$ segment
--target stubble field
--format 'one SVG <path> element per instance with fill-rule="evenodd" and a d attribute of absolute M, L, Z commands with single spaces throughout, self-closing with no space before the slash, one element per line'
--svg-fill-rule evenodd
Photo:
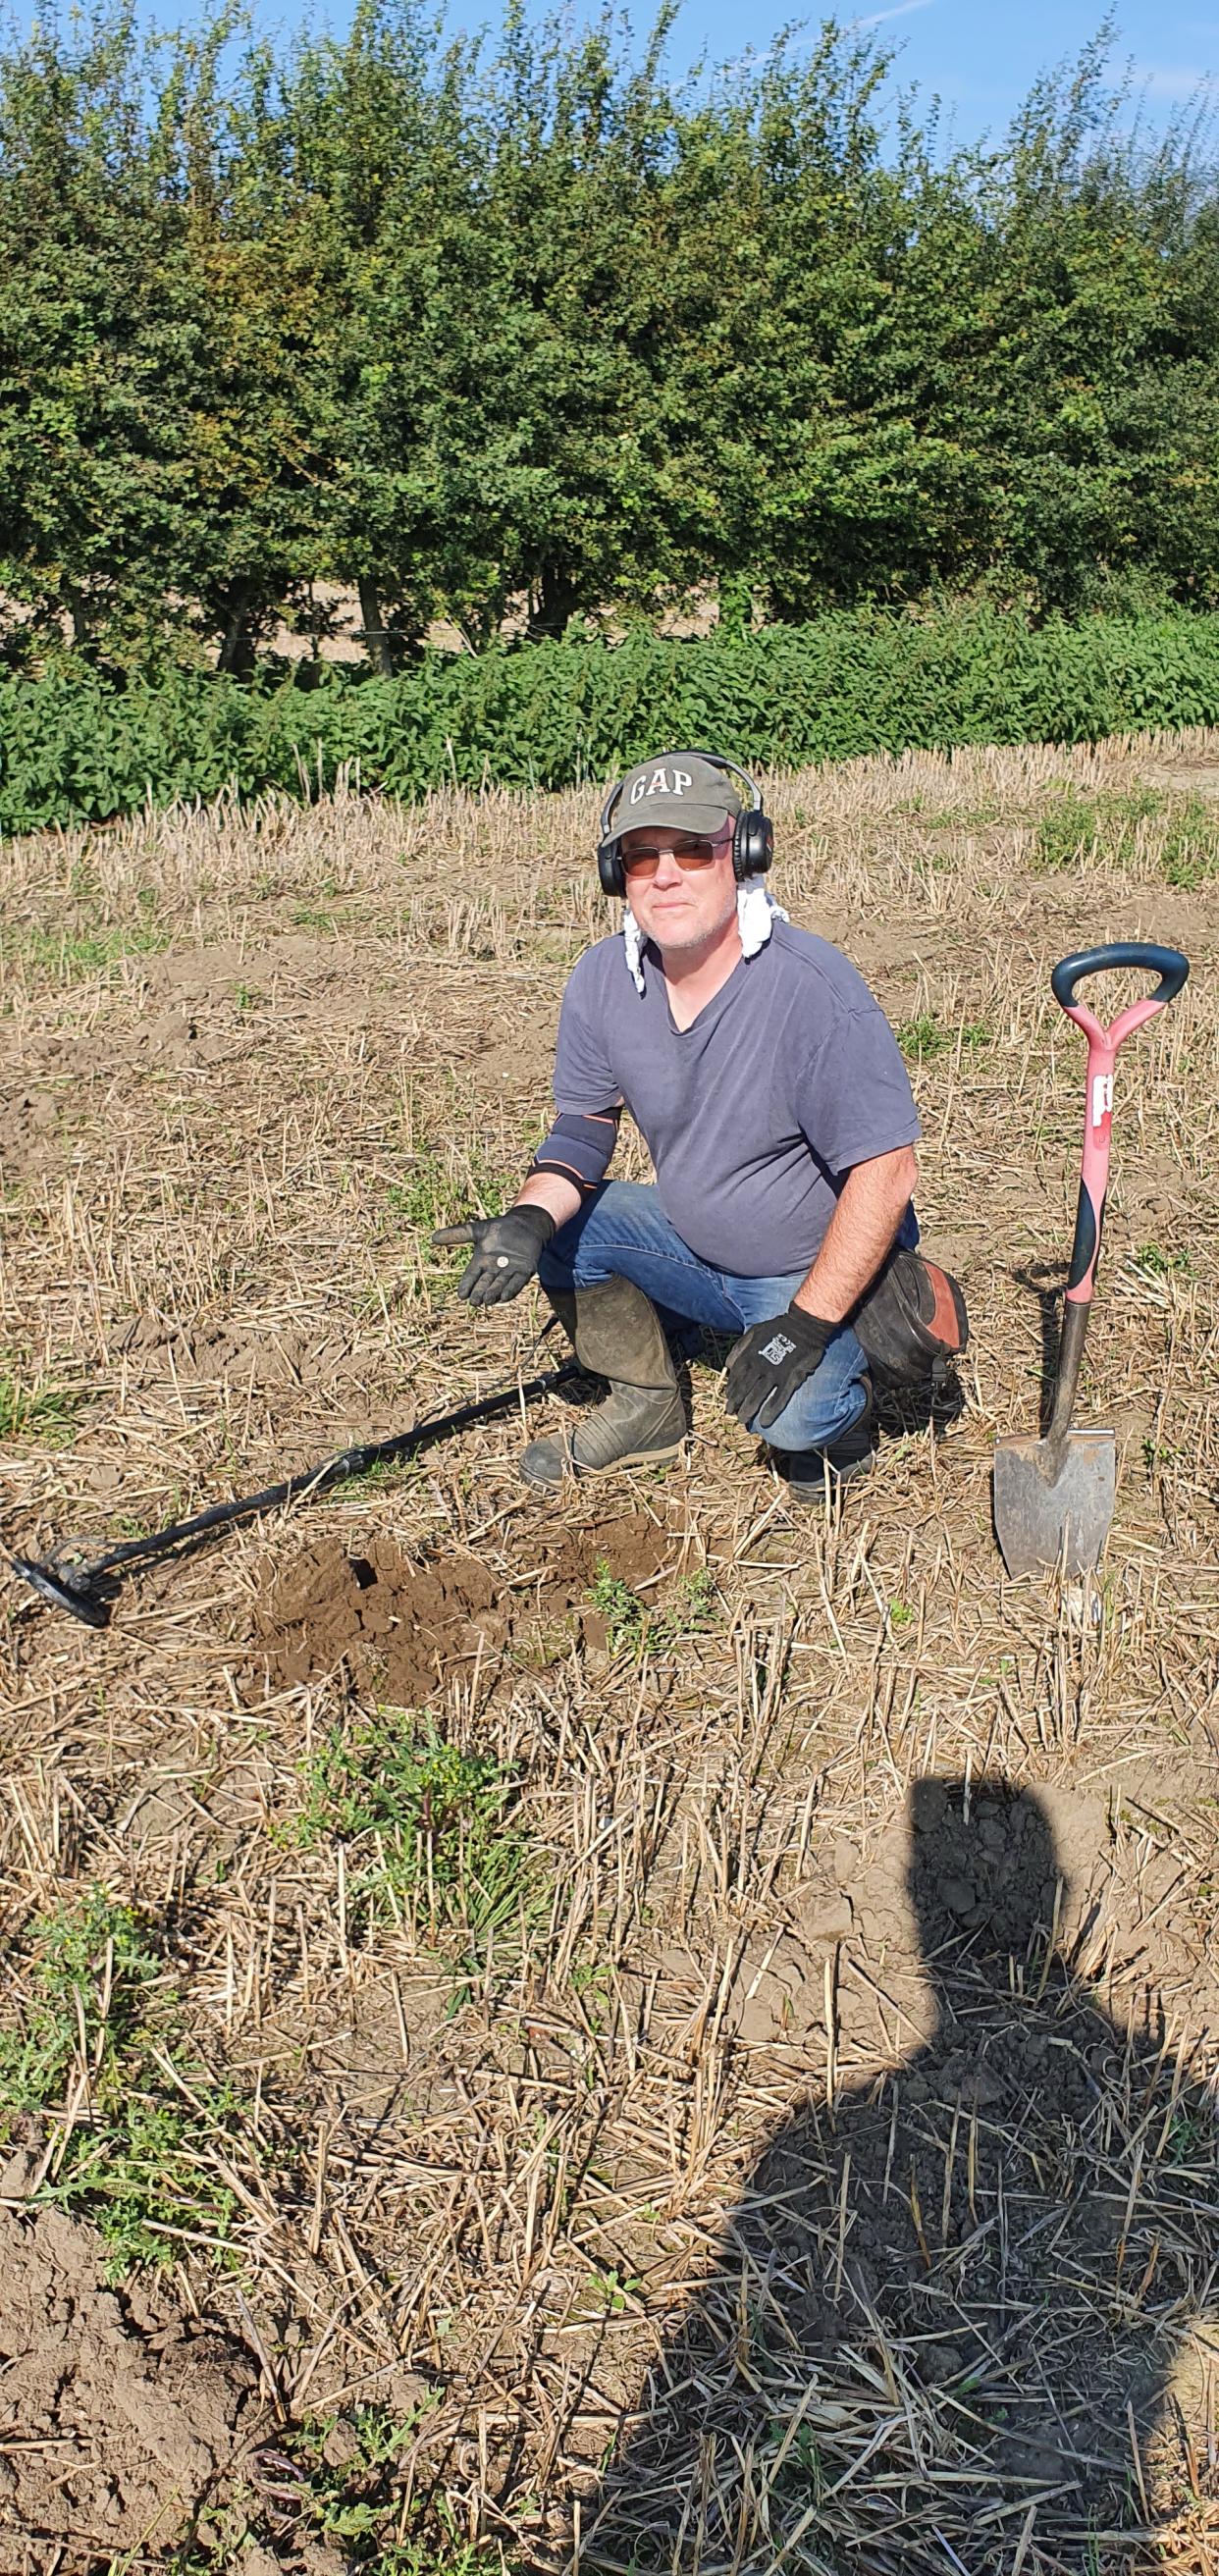
<path fill-rule="evenodd" d="M 795 1516 L 756 1447 L 722 1412 L 714 1352 L 690 1367 L 695 1438 L 679 1469 L 619 1476 L 546 1507 L 514 1480 L 520 1410 L 123 1583 L 106 1630 L 80 1628 L 5 1575 L 0 1590 L 0 1861 L 6 1968 L 0 2035 L 0 2570 L 3 2576 L 339 2576 L 582 2576 L 618 2569 L 805 2576 L 1211 2576 L 1219 2558 L 1216 1774 L 1219 737 L 871 762 L 774 781 L 780 899 L 859 962 L 903 1038 L 921 1106 L 923 1236 L 965 1281 L 974 1332 L 958 1403 L 888 1415 L 875 1473 L 834 1522 Z M 177 814 L 6 847 L 0 939 L 0 1542 L 29 1554 L 71 1540 L 88 1551 L 557 1365 L 534 1300 L 473 1318 L 428 1232 L 511 1191 L 545 1122 L 550 1049 L 565 968 L 608 925 L 595 888 L 593 793 Z M 1005 1584 L 989 1521 L 994 1437 L 1036 1424 L 1074 1209 L 1084 1051 L 1047 991 L 1058 955 L 1119 935 L 1179 943 L 1194 963 L 1186 993 L 1121 1057 L 1107 1241 L 1079 1416 L 1119 1433 L 1118 1511 L 1100 1585 Z M 588 1389 L 533 1404 L 531 1432 Z"/>

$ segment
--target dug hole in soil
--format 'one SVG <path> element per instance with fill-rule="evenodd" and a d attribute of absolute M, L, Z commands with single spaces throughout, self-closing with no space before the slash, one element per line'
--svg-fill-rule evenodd
<path fill-rule="evenodd" d="M 254 1620 L 254 1643 L 274 1689 L 311 1683 L 344 1669 L 355 1687 L 371 1683 L 401 1706 L 419 1705 L 448 1672 L 514 1645 L 534 1662 L 551 1661 L 577 1641 L 594 1649 L 606 1645 L 606 1623 L 587 1598 L 602 1565 L 633 1590 L 652 1586 L 674 1556 L 677 1543 L 671 1533 L 642 1511 L 607 1519 L 593 1531 L 553 1530 L 522 1548 L 522 1572 L 507 1590 L 477 1557 L 465 1551 L 415 1558 L 380 1533 L 350 1553 L 333 1534 L 306 1543 L 283 1568 L 268 1568 Z"/>

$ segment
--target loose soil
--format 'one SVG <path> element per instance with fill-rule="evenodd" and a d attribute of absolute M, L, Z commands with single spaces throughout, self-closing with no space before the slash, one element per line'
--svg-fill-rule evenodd
<path fill-rule="evenodd" d="M 518 1451 L 565 1419 L 558 1395 L 429 1446 L 394 1476 L 350 1483 L 127 1579 L 105 1631 L 86 1631 L 0 1581 L 0 2027 L 30 2026 L 32 1917 L 74 1924 L 92 1891 L 135 1912 L 179 2000 L 183 2052 L 239 2105 L 222 2145 L 234 2192 L 225 2263 L 191 2239 L 170 2275 L 106 2285 L 101 2244 L 80 2214 L 0 2196 L 0 2576 L 504 2576 L 847 2576 L 1214 2576 L 1219 2563 L 1218 2070 L 1219 1706 L 1219 858 L 1198 808 L 1219 774 L 1217 736 L 921 755 L 770 781 L 782 901 L 857 960 L 906 1045 L 924 1127 L 918 1205 L 926 1243 L 963 1278 L 973 1331 L 957 1404 L 885 1406 L 875 1467 L 836 1521 L 796 1513 L 763 1452 L 727 1417 L 716 1365 L 691 1366 L 692 1440 L 675 1467 L 530 1497 Z M 0 1017 L 0 1541 L 11 1551 L 103 1546 L 548 1369 L 540 1300 L 471 1314 L 429 1235 L 514 1188 L 539 1129 L 565 970 L 608 923 L 595 883 L 593 790 L 554 799 L 442 796 L 412 811 L 359 799 L 163 816 L 6 846 Z M 1194 963 L 1181 999 L 1121 1053 L 1106 1238 L 1077 1419 L 1118 1433 L 1118 1504 L 1099 1586 L 1005 1582 L 990 1521 L 995 1438 L 1035 1428 L 1051 1379 L 1078 1174 L 1084 1054 L 1048 993 L 1054 960 L 1107 938 L 1177 941 Z M 319 1746 L 384 1744 L 384 1705 L 411 1707 L 513 1786 L 481 1877 L 450 1832 L 444 1886 L 427 1884 L 428 1825 L 359 1831 L 357 1801 L 319 1821 Z M 52 2181 L 62 2123 L 89 2119 L 89 2052 L 35 2118 L 10 2051 L 0 2119 Z M 1040 825 L 1069 785 L 1096 804 L 1084 858 L 1047 870 Z M 609 1639 L 590 1599 L 602 1562 L 641 1606 Z M 150 2057 L 148 2109 L 182 2099 Z M 648 1176 L 629 1130 L 615 1168 Z"/>
<path fill-rule="evenodd" d="M 474 1555 L 439 1554 L 415 1563 L 392 1540 L 375 1533 L 358 1555 L 328 1536 L 306 1543 L 284 1568 L 269 1568 L 253 1626 L 269 1682 L 277 1690 L 343 1674 L 352 1686 L 364 1685 L 404 1706 L 427 1700 L 447 1676 L 515 1648 L 534 1661 L 550 1662 L 575 1642 L 602 1649 L 607 1641 L 605 1617 L 589 1606 L 589 1594 L 602 1567 L 633 1590 L 645 1584 L 655 1600 L 655 1579 L 675 1554 L 675 1543 L 663 1525 L 641 1512 L 609 1516 L 590 1532 L 530 1533 L 532 1569 L 512 1578 L 510 1591 Z"/>
<path fill-rule="evenodd" d="M 173 2300 L 136 2290 L 133 2300 L 104 2285 L 97 2232 L 49 2208 L 24 2216 L 9 2203 L 0 2219 L 0 2565 L 36 2571 L 96 2559 L 105 2564 L 172 2538 L 227 2482 L 263 2411 L 255 2363 L 214 2332 L 185 2321 Z"/>

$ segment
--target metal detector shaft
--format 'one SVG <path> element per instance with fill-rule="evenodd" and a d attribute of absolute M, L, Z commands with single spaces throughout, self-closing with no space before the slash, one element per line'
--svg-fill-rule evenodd
<path fill-rule="evenodd" d="M 83 1607 L 93 1584 L 119 1569 L 167 1553 L 182 1544 L 325 1490 L 334 1483 L 365 1474 L 375 1466 L 403 1459 L 431 1441 L 481 1422 L 510 1403 L 531 1401 L 582 1374 L 577 1363 L 573 1361 L 531 1380 L 510 1385 L 375 1443 L 353 1446 L 258 1493 L 215 1504 L 144 1538 L 121 1543 L 92 1560 L 65 1569 L 52 1562 L 13 1557 L 13 1568 L 41 1594 L 89 1621 L 90 1613 Z"/>

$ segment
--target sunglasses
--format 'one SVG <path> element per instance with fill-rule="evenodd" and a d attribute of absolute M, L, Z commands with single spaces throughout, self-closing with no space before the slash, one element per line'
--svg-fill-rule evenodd
<path fill-rule="evenodd" d="M 729 846 L 729 832 L 725 832 L 714 838 L 703 836 L 681 836 L 666 844 L 664 851 L 632 851 L 623 847 L 621 854 L 623 869 L 630 877 L 654 877 L 661 855 L 671 855 L 679 868 L 685 871 L 694 871 L 711 865 Z"/>

